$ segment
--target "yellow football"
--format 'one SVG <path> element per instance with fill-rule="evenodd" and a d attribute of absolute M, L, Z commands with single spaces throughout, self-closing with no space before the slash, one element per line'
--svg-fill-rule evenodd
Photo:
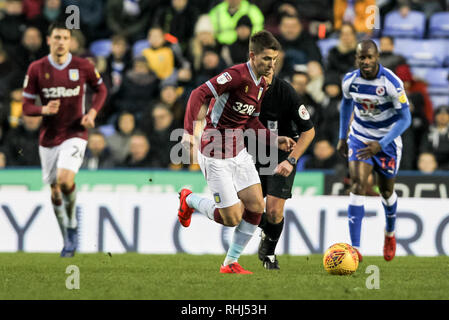
<path fill-rule="evenodd" d="M 326 251 L 323 258 L 323 264 L 324 268 L 327 272 L 331 274 L 342 275 L 348 275 L 353 273 L 357 270 L 359 262 L 357 253 L 354 248 L 350 245 L 345 243 L 338 243 L 329 247 Z"/>

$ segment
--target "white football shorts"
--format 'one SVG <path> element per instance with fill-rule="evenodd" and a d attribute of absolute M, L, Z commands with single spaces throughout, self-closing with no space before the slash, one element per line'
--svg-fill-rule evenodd
<path fill-rule="evenodd" d="M 240 191 L 254 184 L 260 184 L 260 180 L 251 155 L 244 148 L 235 158 L 217 159 L 204 156 L 198 150 L 198 162 L 205 177 L 210 190 L 213 194 L 215 203 L 217 208 L 224 208 L 229 207 L 239 202 L 240 200 L 237 194 Z"/>
<path fill-rule="evenodd" d="M 82 164 L 87 143 L 87 141 L 83 139 L 74 137 L 67 140 L 57 146 L 51 147 L 47 147 L 39 146 L 39 152 L 42 168 L 42 178 L 44 183 L 52 184 L 56 182 L 57 169 L 67 169 L 77 173 Z"/>

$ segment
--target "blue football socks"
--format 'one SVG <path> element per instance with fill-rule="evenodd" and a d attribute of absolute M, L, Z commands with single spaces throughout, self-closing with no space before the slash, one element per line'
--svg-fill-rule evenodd
<path fill-rule="evenodd" d="M 348 207 L 348 220 L 351 242 L 352 246 L 359 248 L 360 246 L 361 228 L 362 220 L 364 216 L 365 212 L 364 206 L 365 200 L 365 196 L 356 195 L 350 192 L 350 203 Z"/>
<path fill-rule="evenodd" d="M 385 231 L 390 234 L 394 232 L 395 228 L 396 217 L 397 201 L 397 195 L 394 191 L 393 193 L 388 200 L 383 198 L 382 199 L 382 204 L 384 208 L 386 217 L 386 226 Z"/>

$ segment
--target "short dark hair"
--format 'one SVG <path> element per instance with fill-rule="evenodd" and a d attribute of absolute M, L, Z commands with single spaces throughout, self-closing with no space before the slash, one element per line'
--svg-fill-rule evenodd
<path fill-rule="evenodd" d="M 261 53 L 263 50 L 267 49 L 271 49 L 277 51 L 281 50 L 281 46 L 279 42 L 273 35 L 270 31 L 262 30 L 252 35 L 249 42 L 249 51 L 251 51 L 257 54 Z"/>
<path fill-rule="evenodd" d="M 376 42 L 375 42 L 371 39 L 365 39 L 367 40 L 363 40 L 358 43 L 357 48 L 359 48 L 359 45 L 361 50 L 370 48 L 371 46 L 375 51 L 376 53 L 380 53 L 379 52 Z M 358 50 L 357 51 L 358 53 Z"/>
<path fill-rule="evenodd" d="M 68 28 L 66 25 L 65 21 L 60 21 L 58 20 L 50 24 L 49 28 L 48 26 L 47 35 L 50 37 L 53 31 L 53 30 L 57 29 L 61 29 L 68 30 L 72 36 L 72 29 Z"/>

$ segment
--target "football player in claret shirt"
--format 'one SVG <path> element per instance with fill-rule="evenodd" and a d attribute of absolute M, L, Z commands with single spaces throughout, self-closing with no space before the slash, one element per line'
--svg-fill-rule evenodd
<path fill-rule="evenodd" d="M 24 101 L 23 108 L 24 114 L 30 116 L 43 116 L 39 140 L 39 153 L 41 161 L 43 181 L 51 185 L 51 199 L 56 217 L 64 240 L 64 245 L 61 253 L 61 257 L 72 257 L 77 249 L 77 220 L 75 210 L 76 194 L 74 178 L 82 163 L 87 142 L 88 129 L 95 127 L 95 119 L 98 112 L 102 107 L 107 94 L 107 90 L 99 74 L 88 60 L 74 56 L 68 51 L 71 39 L 71 30 L 67 29 L 64 23 L 56 22 L 49 27 L 47 42 L 50 49 L 50 54 L 30 64 L 25 78 L 23 96 Z M 85 105 L 86 85 L 90 86 L 95 92 L 92 103 L 91 108 L 87 111 Z M 40 98 L 42 106 L 35 105 L 36 98 Z"/>
<path fill-rule="evenodd" d="M 204 132 L 201 138 L 201 147 L 198 153 L 198 161 L 215 200 L 204 198 L 184 188 L 180 193 L 180 206 L 178 212 L 179 221 L 185 228 L 190 225 L 192 212 L 196 211 L 220 224 L 228 226 L 236 226 L 226 257 L 220 269 L 220 273 L 239 273 L 248 274 L 252 272 L 243 269 L 237 261 L 242 252 L 259 225 L 264 206 L 260 180 L 252 158 L 245 149 L 243 131 L 251 128 L 267 143 L 277 141 L 280 149 L 289 150 L 296 144 L 291 138 L 277 136 L 265 128 L 259 120 L 260 105 L 266 90 L 266 83 L 263 76 L 271 73 L 281 46 L 271 33 L 263 30 L 251 36 L 249 47 L 249 61 L 227 69 L 194 90 L 190 96 L 187 107 L 184 124 L 185 134 L 182 140 L 188 144 L 193 140 L 193 126 L 203 104 L 210 99 Z"/>

